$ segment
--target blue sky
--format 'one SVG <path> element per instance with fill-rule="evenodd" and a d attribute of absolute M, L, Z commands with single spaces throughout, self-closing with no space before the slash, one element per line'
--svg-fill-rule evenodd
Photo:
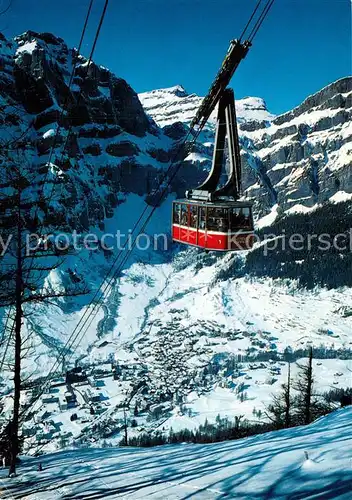
<path fill-rule="evenodd" d="M 111 0 L 94 59 L 127 80 L 137 92 L 181 84 L 190 92 L 205 95 L 221 63 L 229 44 L 229 40 L 239 35 L 257 0 Z M 277 0 L 256 38 L 247 58 L 242 62 L 231 84 L 238 98 L 250 95 L 264 97 L 271 112 L 281 113 L 297 105 L 308 95 L 337 79 L 351 74 L 351 0 Z M 0 28 L 8 38 L 29 29 L 37 31 L 50 31 L 65 39 L 69 46 L 77 46 L 84 17 L 89 0 L 13 0 L 12 9 L 0 18 Z M 103 0 L 96 0 L 88 35 L 83 48 L 84 56 L 88 53 Z M 0 0 L 0 6 L 6 4 L 9 0 Z"/>

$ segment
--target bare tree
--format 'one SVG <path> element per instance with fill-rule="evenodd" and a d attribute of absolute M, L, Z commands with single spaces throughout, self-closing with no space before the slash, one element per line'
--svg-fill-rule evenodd
<path fill-rule="evenodd" d="M 291 393 L 291 368 L 289 362 L 288 369 L 287 382 L 281 385 L 282 391 L 278 394 L 272 394 L 272 402 L 266 409 L 266 416 L 274 423 L 277 428 L 281 428 L 283 427 L 287 428 L 291 426 L 292 422 L 292 413 L 293 399 Z"/>
<path fill-rule="evenodd" d="M 29 339 L 28 335 L 23 337 L 23 325 L 26 314 L 30 313 L 29 307 L 34 304 L 52 302 L 59 297 L 71 297 L 80 295 L 88 292 L 86 288 L 75 283 L 69 288 L 62 287 L 50 288 L 45 285 L 45 280 L 49 273 L 60 266 L 63 262 L 63 257 L 49 240 L 39 235 L 35 246 L 29 249 L 30 236 L 34 229 L 40 234 L 44 227 L 37 216 L 39 209 L 45 210 L 47 201 L 44 197 L 44 192 L 39 200 L 34 197 L 36 179 L 31 178 L 23 158 L 16 164 L 9 164 L 1 171 L 2 177 L 0 187 L 0 209 L 2 214 L 3 242 L 5 235 L 7 243 L 6 249 L 1 258 L 0 281 L 2 285 L 0 291 L 0 307 L 8 307 L 8 318 L 13 320 L 5 350 L 4 360 L 12 339 L 14 343 L 13 372 L 14 393 L 13 398 L 13 411 L 11 420 L 6 427 L 5 437 L 9 438 L 9 475 L 16 474 L 16 462 L 20 449 L 20 400 L 23 381 L 22 372 L 22 359 L 28 352 L 26 344 Z"/>
<path fill-rule="evenodd" d="M 313 358 L 313 351 L 311 346 L 309 350 L 308 362 L 304 365 L 296 363 L 300 371 L 297 379 L 294 384 L 294 388 L 297 392 L 295 400 L 295 412 L 298 423 L 307 425 L 312 422 L 313 418 L 314 408 L 317 404 L 316 400 L 313 397 L 313 388 L 314 382 L 312 362 Z"/>

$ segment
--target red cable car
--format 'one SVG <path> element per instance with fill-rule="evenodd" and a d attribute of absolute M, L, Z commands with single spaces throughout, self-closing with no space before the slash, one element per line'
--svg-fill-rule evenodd
<path fill-rule="evenodd" d="M 173 201 L 172 235 L 173 241 L 200 247 L 207 250 L 230 251 L 248 250 L 254 245 L 254 229 L 251 202 L 239 200 L 241 192 L 241 163 L 233 89 L 224 89 L 220 92 L 216 131 L 212 168 L 206 180 L 194 190 L 186 192 L 186 199 Z M 229 167 L 225 184 L 218 188 L 225 157 L 226 134 L 227 136 L 227 152 Z M 204 112 L 209 115 L 209 108 Z"/>
<path fill-rule="evenodd" d="M 246 202 L 224 201 L 212 202 L 192 201 L 186 199 L 173 201 L 172 237 L 174 241 L 200 247 L 209 250 L 227 251 L 248 250 L 253 246 L 254 238 L 252 212 L 252 208 L 250 204 Z"/>

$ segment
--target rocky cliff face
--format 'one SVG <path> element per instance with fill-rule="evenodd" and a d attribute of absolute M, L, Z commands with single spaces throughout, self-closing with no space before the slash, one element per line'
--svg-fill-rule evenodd
<path fill-rule="evenodd" d="M 47 33 L 36 33 L 29 31 L 11 41 L 1 37 L 0 44 L 1 121 L 2 162 L 18 161 L 19 150 L 23 161 L 31 165 L 31 170 L 43 175 L 37 180 L 39 184 L 46 174 L 48 162 L 56 166 L 47 177 L 48 184 L 58 181 L 64 188 L 54 193 L 52 207 L 45 207 L 46 215 L 55 210 L 56 214 L 61 211 L 66 214 L 68 225 L 88 229 L 89 225 L 104 224 L 104 218 L 110 214 L 127 192 L 142 195 L 146 193 L 149 180 L 155 181 L 168 160 L 167 150 L 172 142 L 145 113 L 136 94 L 126 81 L 113 75 L 109 70 L 93 63 L 88 66 L 87 60 L 73 49 L 69 49 L 63 40 Z M 70 83 L 70 76 L 75 65 L 74 75 Z"/>
<path fill-rule="evenodd" d="M 285 211 L 299 204 L 308 207 L 325 202 L 339 191 L 352 192 L 352 131 L 350 123 L 352 115 L 352 78 L 345 78 L 333 83 L 314 95 L 307 98 L 301 105 L 289 112 L 275 118 L 268 127 L 252 131 L 242 125 L 243 135 L 248 138 L 245 165 L 253 170 L 246 169 L 245 190 L 250 197 L 260 198 L 263 191 L 262 187 L 254 182 L 253 173 L 257 171 L 266 190 L 270 195 L 270 199 L 277 202 Z"/>

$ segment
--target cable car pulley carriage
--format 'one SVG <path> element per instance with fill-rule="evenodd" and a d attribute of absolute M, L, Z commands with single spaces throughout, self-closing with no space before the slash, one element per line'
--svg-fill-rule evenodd
<path fill-rule="evenodd" d="M 250 46 L 250 42 L 241 43 L 235 39 L 231 44 L 229 50 L 221 68 L 208 94 L 204 99 L 191 125 L 191 129 L 195 127 L 203 127 L 217 104 L 218 108 L 214 149 L 211 171 L 205 181 L 195 189 L 186 192 L 186 198 L 182 200 L 175 200 L 173 204 L 172 225 L 172 236 L 174 241 L 204 248 L 208 250 L 227 251 L 246 250 L 252 248 L 254 241 L 254 231 L 252 211 L 252 203 L 247 201 L 241 201 L 241 163 L 234 95 L 233 90 L 226 88 L 239 63 L 246 55 Z M 227 182 L 222 186 L 218 188 L 225 158 L 225 150 L 227 136 L 228 162 Z"/>

